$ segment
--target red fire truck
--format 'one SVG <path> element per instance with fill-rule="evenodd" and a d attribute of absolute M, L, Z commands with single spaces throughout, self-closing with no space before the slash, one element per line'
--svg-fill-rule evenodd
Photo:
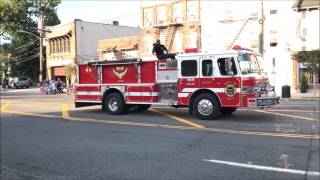
<path fill-rule="evenodd" d="M 191 52 L 177 55 L 176 59 L 143 61 L 139 59 L 126 59 L 114 61 L 92 61 L 79 63 L 77 67 L 77 78 L 78 82 L 75 89 L 75 106 L 80 107 L 94 105 L 102 105 L 102 110 L 114 115 L 124 113 L 130 108 L 134 108 L 141 111 L 146 110 L 152 105 L 166 105 L 178 108 L 181 107 L 189 107 L 189 113 L 194 114 L 201 119 L 214 119 L 221 114 L 232 114 L 238 107 L 261 108 L 279 103 L 279 97 L 275 96 L 274 92 L 268 82 L 266 74 L 262 72 L 261 62 L 262 58 L 260 55 L 248 50 L 238 49 L 228 51 L 208 53 L 199 53 Z"/>

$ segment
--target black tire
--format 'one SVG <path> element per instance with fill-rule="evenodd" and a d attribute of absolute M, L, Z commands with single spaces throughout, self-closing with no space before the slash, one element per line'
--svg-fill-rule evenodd
<path fill-rule="evenodd" d="M 111 93 L 106 96 L 102 106 L 103 106 L 103 110 L 108 113 L 113 115 L 117 115 L 122 114 L 126 112 L 126 105 L 122 95 L 118 93 Z"/>
<path fill-rule="evenodd" d="M 148 110 L 151 106 L 152 105 L 145 104 L 136 105 L 139 107 L 137 107 L 137 111 L 144 111 Z"/>
<path fill-rule="evenodd" d="M 220 113 L 220 109 L 221 107 L 219 101 L 215 96 L 211 94 L 205 93 L 206 94 L 201 94 L 197 96 L 193 102 L 192 107 L 193 105 L 193 110 L 198 118 L 204 120 L 212 120 L 216 118 Z"/>
<path fill-rule="evenodd" d="M 238 109 L 236 108 L 226 107 L 222 107 L 220 110 L 221 114 L 224 115 L 229 115 L 233 113 Z"/>

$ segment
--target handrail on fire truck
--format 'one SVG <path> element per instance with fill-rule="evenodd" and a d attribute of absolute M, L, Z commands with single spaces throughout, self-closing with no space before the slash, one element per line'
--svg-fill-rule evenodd
<path fill-rule="evenodd" d="M 100 65 L 117 65 L 132 64 L 138 64 L 142 62 L 142 59 L 134 58 L 130 58 L 132 59 L 124 59 L 113 61 L 107 61 L 109 60 L 102 61 L 88 62 L 88 65 L 91 65 L 95 66 Z"/>

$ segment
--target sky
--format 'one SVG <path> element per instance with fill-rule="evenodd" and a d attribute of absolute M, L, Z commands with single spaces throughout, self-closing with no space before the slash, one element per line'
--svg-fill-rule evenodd
<path fill-rule="evenodd" d="M 132 26 L 136 27 L 140 25 L 140 6 L 146 6 L 158 3 L 163 3 L 163 1 L 158 1 L 136 0 L 76 0 L 62 0 L 61 4 L 58 5 L 57 10 L 58 17 L 60 18 L 62 24 L 70 22 L 74 19 L 80 19 L 84 21 L 96 22 L 109 23 L 111 24 L 113 20 L 119 21 L 119 25 Z M 169 2 L 168 0 L 164 2 Z"/>

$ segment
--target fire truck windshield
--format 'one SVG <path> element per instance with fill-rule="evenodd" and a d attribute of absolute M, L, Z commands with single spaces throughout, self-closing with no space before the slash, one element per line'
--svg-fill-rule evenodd
<path fill-rule="evenodd" d="M 241 71 L 242 74 L 244 75 L 252 73 L 260 73 L 260 70 L 259 63 L 256 56 L 252 54 L 243 54 L 239 55 L 238 59 Z"/>

